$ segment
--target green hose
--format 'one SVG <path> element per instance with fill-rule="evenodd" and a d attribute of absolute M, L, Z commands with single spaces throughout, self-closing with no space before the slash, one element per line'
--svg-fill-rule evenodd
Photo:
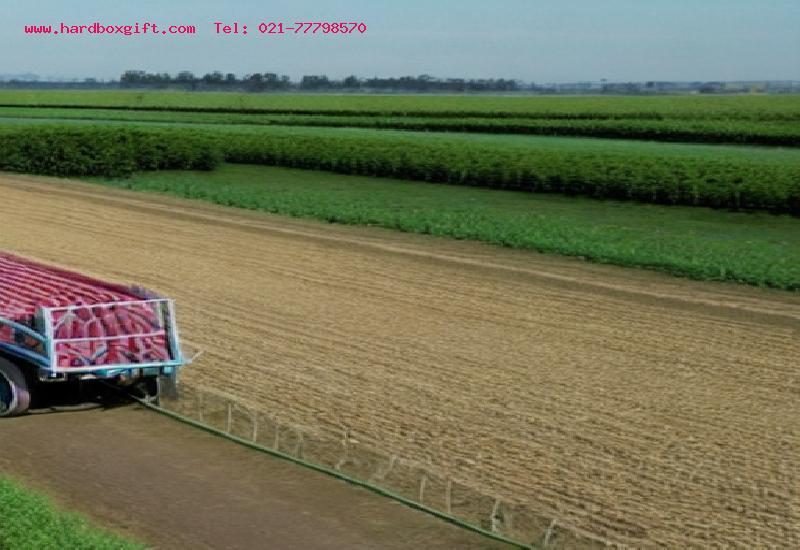
<path fill-rule="evenodd" d="M 372 492 L 399 502 L 411 508 L 428 514 L 467 530 L 474 532 L 490 539 L 504 543 L 517 548 L 533 550 L 533 546 L 509 539 L 497 534 L 463 521 L 457 518 L 372 484 L 349 476 L 338 471 L 303 460 L 281 452 L 261 446 L 253 442 L 212 427 L 172 411 L 162 408 L 137 397 L 132 397 L 142 406 L 196 428 L 278 458 L 289 461 L 295 464 L 333 477 L 346 482 L 366 489 Z"/>

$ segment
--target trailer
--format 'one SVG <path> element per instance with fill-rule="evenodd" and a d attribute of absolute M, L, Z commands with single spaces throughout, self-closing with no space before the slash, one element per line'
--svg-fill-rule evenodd
<path fill-rule="evenodd" d="M 23 415 L 30 407 L 32 394 L 44 384 L 99 380 L 140 393 L 145 398 L 156 401 L 163 387 L 175 389 L 180 369 L 190 362 L 182 353 L 176 321 L 174 301 L 137 287 L 128 287 L 109 283 L 5 253 L 0 251 L 0 417 Z"/>

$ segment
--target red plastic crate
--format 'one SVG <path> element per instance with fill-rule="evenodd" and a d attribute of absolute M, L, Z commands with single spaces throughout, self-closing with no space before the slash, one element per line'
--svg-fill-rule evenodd
<path fill-rule="evenodd" d="M 53 324 L 57 327 L 53 336 L 56 340 L 90 338 L 122 337 L 129 334 L 136 337 L 109 340 L 69 341 L 56 343 L 56 364 L 60 367 L 76 367 L 138 364 L 169 361 L 170 355 L 167 335 L 157 311 L 149 304 L 115 307 L 113 303 L 142 301 L 142 297 L 135 295 L 130 289 L 0 252 L 0 316 L 31 327 L 38 307 L 56 308 L 61 307 L 84 306 L 73 310 L 57 310 L 53 312 Z M 15 344 L 10 327 L 0 327 L 0 342 Z M 106 307 L 97 304 L 113 304 Z"/>

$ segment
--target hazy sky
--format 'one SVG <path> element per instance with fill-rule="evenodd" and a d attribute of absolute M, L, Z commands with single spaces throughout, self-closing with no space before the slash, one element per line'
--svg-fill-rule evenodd
<path fill-rule="evenodd" d="M 306 74 L 389 76 L 429 74 L 442 77 L 506 77 L 538 82 L 589 80 L 693 80 L 800 79 L 800 0 L 402 0 L 391 2 L 384 0 L 245 0 L 221 1 L 199 0 L 0 0 L 0 74 L 31 72 L 42 75 L 114 78 L 127 68 L 172 73 L 185 69 L 200 74 L 214 70 L 237 73 L 276 72 L 296 77 Z M 161 25 L 193 24 L 200 30 L 197 36 L 27 36 L 23 31 L 24 24 L 89 24 L 96 21 L 106 24 L 130 24 L 148 21 Z M 365 36 L 261 36 L 256 29 L 261 22 L 327 21 L 363 21 L 369 26 Z M 215 35 L 214 21 L 247 23 L 250 33 L 246 36 Z"/>

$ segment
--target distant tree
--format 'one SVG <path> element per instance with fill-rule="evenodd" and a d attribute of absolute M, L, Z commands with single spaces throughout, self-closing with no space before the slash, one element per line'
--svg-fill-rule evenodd
<path fill-rule="evenodd" d="M 307 75 L 303 76 L 300 84 L 301 89 L 308 90 L 318 90 L 327 88 L 330 86 L 330 82 L 327 76 L 323 75 Z"/>
<path fill-rule="evenodd" d="M 280 88 L 280 83 L 278 74 L 269 72 L 271 73 L 264 73 L 263 75 L 265 88 L 271 90 L 275 90 Z"/>
<path fill-rule="evenodd" d="M 244 80 L 245 84 L 245 88 L 249 91 L 255 92 L 259 92 L 264 90 L 264 78 L 262 74 L 258 73 L 253 73 L 245 76 Z"/>
<path fill-rule="evenodd" d="M 131 87 L 136 85 L 142 83 L 143 80 L 146 74 L 144 71 L 136 70 L 126 70 L 120 78 L 120 84 L 124 87 Z"/>
<path fill-rule="evenodd" d="M 126 70 L 119 79 L 120 87 L 155 88 L 179 87 L 185 89 L 241 89 L 252 92 L 257 92 L 298 89 L 309 91 L 344 90 L 402 91 L 415 92 L 447 92 L 456 93 L 469 91 L 478 92 L 531 90 L 541 92 L 558 92 L 557 86 L 539 87 L 532 84 L 528 85 L 512 79 L 470 79 L 456 78 L 440 79 L 430 75 L 390 77 L 386 78 L 376 77 L 361 79 L 354 74 L 339 80 L 330 79 L 327 75 L 304 75 L 299 82 L 293 82 L 289 76 L 271 72 L 247 74 L 241 80 L 234 74 L 215 71 L 197 77 L 190 71 L 181 71 L 174 77 L 167 73 L 148 73 L 138 70 Z M 623 84 L 609 84 L 604 81 L 604 91 L 617 92 L 623 90 L 630 93 L 641 91 L 642 84 L 631 83 Z M 86 81 L 80 84 L 91 84 Z"/>
<path fill-rule="evenodd" d="M 223 74 L 219 71 L 213 71 L 215 72 L 205 74 L 202 78 L 203 82 L 207 84 L 216 85 L 223 83 L 224 78 Z"/>

